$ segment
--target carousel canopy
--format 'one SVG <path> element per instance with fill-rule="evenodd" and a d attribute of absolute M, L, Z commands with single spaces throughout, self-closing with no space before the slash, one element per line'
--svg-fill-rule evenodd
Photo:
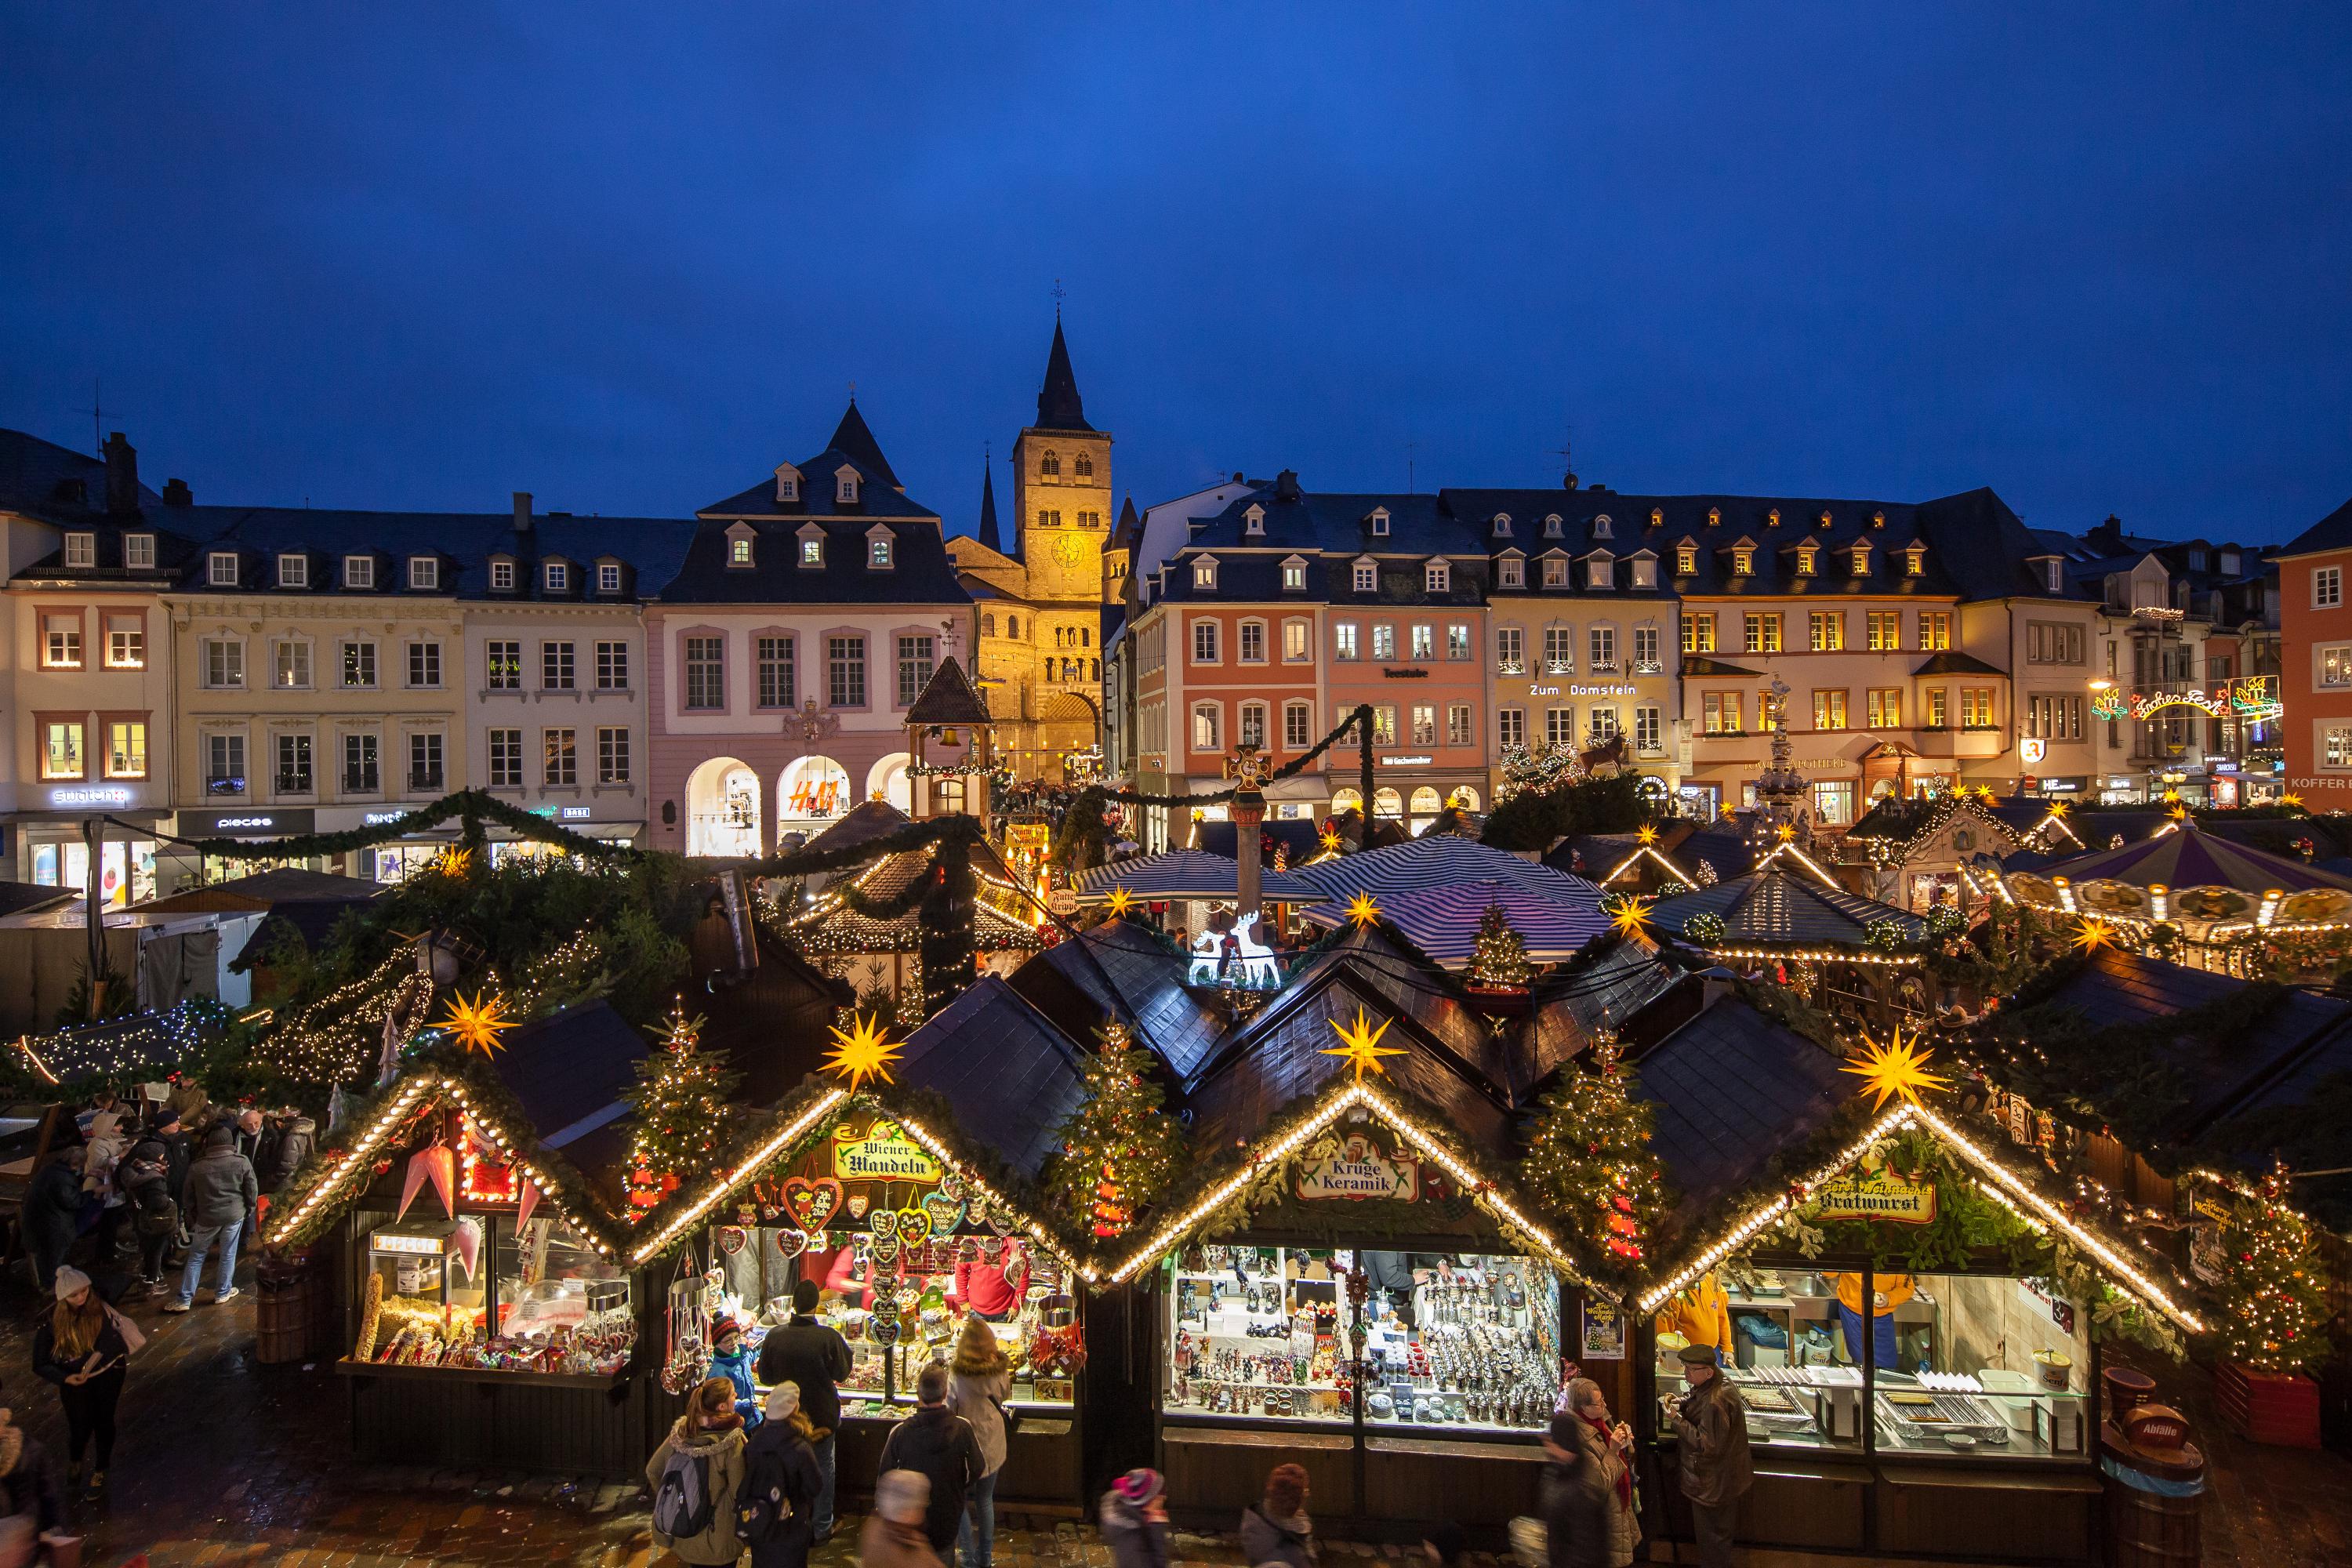
<path fill-rule="evenodd" d="M 1498 907 L 1527 946 L 1528 959 L 1539 964 L 1565 961 L 1611 925 L 1595 900 L 1576 892 L 1573 879 L 1559 879 L 1571 886 L 1564 891 L 1494 879 L 1437 886 L 1423 890 L 1391 894 L 1379 900 L 1380 914 L 1439 963 L 1458 968 L 1469 962 L 1481 920 L 1490 907 Z M 1325 903 L 1301 911 L 1305 920 L 1335 928 L 1349 920 L 1344 906 Z"/>
<path fill-rule="evenodd" d="M 1724 921 L 1722 937 L 1698 945 L 1716 948 L 1755 946 L 1861 949 L 1869 928 L 1881 921 L 1895 921 L 1907 940 L 1925 935 L 1924 921 L 1906 910 L 1831 887 L 1775 865 L 1745 876 L 1660 902 L 1652 912 L 1652 922 L 1661 930 L 1685 940 L 1693 917 L 1714 913 Z"/>
<path fill-rule="evenodd" d="M 1099 903 L 1108 900 L 1113 889 L 1124 889 L 1133 898 L 1146 901 L 1183 900 L 1231 900 L 1237 897 L 1238 863 L 1233 858 L 1197 850 L 1179 850 L 1128 860 L 1096 868 L 1085 874 L 1076 892 L 1081 902 Z M 1268 902 L 1296 904 L 1319 901 L 1324 892 L 1295 874 L 1266 869 L 1261 874 L 1261 896 Z"/>
<path fill-rule="evenodd" d="M 1498 881 L 1597 909 L 1601 890 L 1593 883 L 1454 834 L 1427 836 L 1387 847 L 1344 856 L 1297 870 L 1291 875 L 1320 890 L 1323 903 L 1344 904 L 1359 893 L 1368 893 L 1385 903 L 1388 895 L 1421 891 L 1467 881 Z"/>
<path fill-rule="evenodd" d="M 2196 921 L 2210 924 L 2241 921 L 2272 926 L 2315 925 L 2352 918 L 2352 879 L 2203 832 L 2187 818 L 2179 828 L 2137 843 L 2056 862 L 2039 871 L 2014 871 L 2003 879 L 2012 897 L 2029 905 L 2129 920 Z"/>

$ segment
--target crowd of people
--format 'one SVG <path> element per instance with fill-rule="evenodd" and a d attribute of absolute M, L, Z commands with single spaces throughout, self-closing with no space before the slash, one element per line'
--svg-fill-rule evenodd
<path fill-rule="evenodd" d="M 738 1379 L 716 1374 L 701 1384 L 646 1466 L 656 1542 L 696 1568 L 736 1564 L 748 1551 L 753 1568 L 800 1568 L 834 1531 L 838 1383 L 851 1368 L 847 1342 L 816 1318 L 820 1286 L 805 1279 L 795 1288 L 792 1321 L 769 1333 L 757 1371 L 769 1388 L 761 1412 L 747 1415 Z M 993 1568 L 995 1483 L 1009 1456 L 1008 1364 L 987 1321 L 971 1315 L 950 1361 L 925 1365 L 916 1381 L 917 1409 L 887 1436 L 857 1552 L 864 1568 Z M 1640 1537 L 1631 1426 L 1612 1417 L 1602 1388 L 1590 1378 L 1572 1378 L 1545 1434 L 1539 1516 L 1514 1529 L 1514 1546 L 1526 1568 L 1621 1568 L 1633 1562 Z M 1739 1394 L 1720 1375 L 1713 1347 L 1696 1343 L 1681 1351 L 1688 1386 L 1665 1413 L 1678 1438 L 1681 1489 L 1693 1508 L 1700 1563 L 1727 1568 L 1738 1508 L 1753 1477 Z M 1306 1468 L 1284 1461 L 1270 1470 L 1260 1501 L 1243 1510 L 1235 1527 L 1251 1568 L 1315 1568 L 1319 1559 Z M 1166 1478 L 1146 1467 L 1122 1474 L 1100 1500 L 1097 1520 L 1115 1568 L 1170 1568 L 1173 1560 Z M 1425 1531 L 1421 1554 L 1435 1568 L 1454 1568 L 1466 1546 L 1459 1525 L 1439 1521 Z"/>

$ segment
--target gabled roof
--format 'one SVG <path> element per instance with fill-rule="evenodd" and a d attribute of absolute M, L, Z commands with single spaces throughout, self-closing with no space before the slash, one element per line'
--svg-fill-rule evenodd
<path fill-rule="evenodd" d="M 1377 899 L 1465 882 L 1492 879 L 1515 884 L 1570 903 L 1582 902 L 1597 909 L 1601 891 L 1595 884 L 1457 835 L 1433 835 L 1297 868 L 1291 875 L 1322 891 L 1327 901 L 1343 903 L 1360 892 L 1368 892 Z"/>
<path fill-rule="evenodd" d="M 1010 978 L 1013 987 L 1081 1041 L 1115 1017 L 1131 1023 L 1140 1042 L 1154 1049 L 1180 1080 L 1198 1070 L 1216 1047 L 1225 1022 L 1185 984 L 1191 961 L 1173 952 L 1160 936 L 1133 921 L 1114 917 L 1031 956 Z"/>
<path fill-rule="evenodd" d="M 1639 1096 L 1655 1108 L 1653 1145 L 1685 1221 L 1762 1180 L 1781 1151 L 1798 1146 L 1827 1125 L 1853 1088 L 1832 1053 L 1731 996 L 1725 996 L 1652 1047 L 1634 1063 Z"/>
<path fill-rule="evenodd" d="M 1775 866 L 1660 902 L 1652 912 L 1653 922 L 1661 930 L 1686 941 L 1690 920 L 1700 913 L 1718 914 L 1725 922 L 1725 935 L 1712 948 L 1753 945 L 1861 948 L 1868 927 L 1882 921 L 1894 921 L 1909 939 L 1924 934 L 1925 923 L 1911 912 L 1819 883 Z"/>
<path fill-rule="evenodd" d="M 1489 909 L 1500 908 L 1512 929 L 1521 937 L 1532 963 L 1545 964 L 1564 961 L 1609 928 L 1609 919 L 1599 910 L 1598 899 L 1576 885 L 1583 879 L 1564 877 L 1568 890 L 1541 889 L 1519 879 L 1491 878 L 1439 884 L 1406 892 L 1391 892 L 1380 899 L 1381 915 L 1432 959 L 1450 968 L 1465 968 L 1473 955 L 1479 927 Z M 1335 927 L 1349 921 L 1342 904 L 1332 902 L 1309 907 L 1300 912 L 1310 922 Z"/>
<path fill-rule="evenodd" d="M 107 466 L 103 459 L 65 447 L 21 431 L 0 429 L 0 510 L 59 524 L 106 522 Z M 139 491 L 143 504 L 160 507 L 163 499 L 142 484 Z"/>
<path fill-rule="evenodd" d="M 859 804 L 802 847 L 807 853 L 826 852 L 856 847 L 909 826 L 913 819 L 887 801 L 869 800 Z"/>
<path fill-rule="evenodd" d="M 749 489 L 698 510 L 700 518 L 855 518 L 925 521 L 936 526 L 939 514 L 908 499 L 853 399 L 824 452 L 794 466 L 803 476 L 798 500 L 779 502 L 772 471 Z M 860 478 L 858 500 L 848 504 L 835 500 L 835 476 L 845 463 L 856 470 Z"/>
<path fill-rule="evenodd" d="M 1082 902 L 1106 902 L 1113 889 L 1121 887 L 1135 898 L 1147 900 L 1233 899 L 1237 896 L 1238 863 L 1233 858 L 1197 850 L 1172 850 L 1094 868 L 1081 877 L 1076 892 Z M 1318 900 L 1318 888 L 1301 879 L 1299 872 L 1277 872 L 1268 868 L 1261 872 L 1261 896 L 1268 902 L 1304 904 Z"/>
<path fill-rule="evenodd" d="M 972 687 L 958 660 L 952 655 L 941 660 L 913 704 L 908 710 L 904 720 L 908 725 L 987 724 L 992 721 L 984 698 Z"/>
<path fill-rule="evenodd" d="M 2347 501 L 2297 535 L 2280 550 L 2280 555 L 2295 555 L 2352 546 L 2352 500 Z"/>
<path fill-rule="evenodd" d="M 893 538 L 892 566 L 881 571 L 868 566 L 867 533 L 877 524 L 862 511 L 812 519 L 781 517 L 751 522 L 756 540 L 751 567 L 730 566 L 726 521 L 708 519 L 698 526 L 679 571 L 656 596 L 665 604 L 859 605 L 962 607 L 971 602 L 933 517 L 925 511 L 919 520 L 884 521 Z M 799 565 L 799 535 L 812 531 L 823 539 L 823 565 L 812 568 Z"/>
<path fill-rule="evenodd" d="M 1589 955 L 1538 981 L 1534 988 L 1532 1011 L 1524 1029 L 1514 1091 L 1522 1099 L 1549 1074 L 1583 1051 L 1601 1031 L 1622 1029 L 1682 978 L 1681 972 L 1661 961 L 1651 947 L 1640 942 L 1621 940 L 1600 945 Z"/>
<path fill-rule="evenodd" d="M 998 975 L 985 973 L 908 1037 L 895 1068 L 899 1090 L 926 1090 L 941 1095 L 955 1110 L 959 1129 L 1000 1154 L 1025 1177 L 1034 1181 L 1057 1145 L 1056 1130 L 1085 1099 L 1081 1047 Z"/>

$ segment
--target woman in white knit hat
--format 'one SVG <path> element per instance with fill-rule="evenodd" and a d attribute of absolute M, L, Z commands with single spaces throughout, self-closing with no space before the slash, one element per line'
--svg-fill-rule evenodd
<path fill-rule="evenodd" d="M 822 1480 L 813 1445 L 822 1437 L 801 1405 L 800 1385 L 787 1379 L 769 1389 L 763 1405 L 765 1421 L 752 1433 L 745 1453 L 745 1478 L 738 1495 L 739 1534 L 750 1547 L 753 1568 L 804 1568 L 813 1545 L 815 1506 Z"/>
<path fill-rule="evenodd" d="M 95 1462 L 88 1490 L 93 1498 L 104 1489 L 115 1436 L 115 1411 L 125 1381 L 127 1360 L 145 1341 L 137 1326 L 97 1295 L 89 1277 L 78 1268 L 62 1265 L 56 1273 L 54 1310 L 37 1329 L 31 1356 L 35 1373 L 58 1387 L 68 1426 L 68 1489 L 79 1485 L 84 1453 L 95 1444 Z"/>

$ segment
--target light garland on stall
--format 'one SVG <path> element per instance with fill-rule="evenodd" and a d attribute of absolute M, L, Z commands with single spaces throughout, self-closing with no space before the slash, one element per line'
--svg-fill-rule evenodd
<path fill-rule="evenodd" d="M 630 1261 L 638 1266 L 658 1255 L 667 1245 L 713 1207 L 741 1180 L 758 1173 L 782 1149 L 798 1139 L 827 1113 L 849 1097 L 849 1090 L 835 1087 L 825 1090 L 813 1106 L 730 1173 L 724 1173 L 695 1205 L 640 1247 Z"/>
<path fill-rule="evenodd" d="M 1711 948 L 1703 950 L 1712 959 L 1740 959 L 1849 963 L 1892 967 L 1915 967 L 1923 962 L 1921 955 L 1869 953 L 1857 949 L 1782 949 L 1760 948 Z"/>
<path fill-rule="evenodd" d="M 1783 839 L 1757 862 L 1754 870 L 1759 872 L 1771 868 L 1774 862 L 1785 854 L 1794 858 L 1831 890 L 1841 892 L 1845 890 L 1822 865 L 1808 855 L 1791 839 Z"/>
<path fill-rule="evenodd" d="M 166 1061 L 175 1067 L 229 1019 L 226 1007 L 210 997 L 189 997 L 164 1012 L 75 1026 L 43 1036 L 24 1035 L 16 1042 L 42 1079 L 52 1084 L 93 1075 L 117 1076 Z"/>

